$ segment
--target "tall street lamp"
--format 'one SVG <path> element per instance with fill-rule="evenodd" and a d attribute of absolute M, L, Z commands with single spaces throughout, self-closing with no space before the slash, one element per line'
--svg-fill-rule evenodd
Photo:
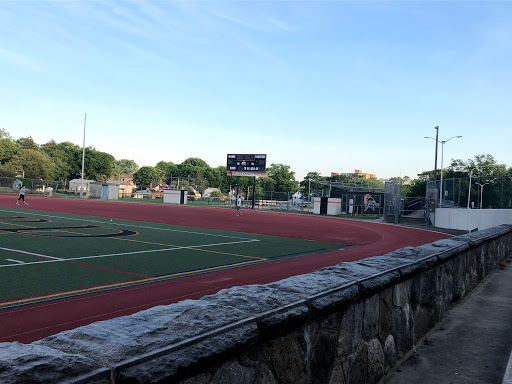
<path fill-rule="evenodd" d="M 467 209 L 471 208 L 470 207 L 470 203 L 471 189 L 471 183 L 472 179 L 473 169 L 471 169 L 470 172 L 469 177 L 469 181 L 468 196 Z"/>
<path fill-rule="evenodd" d="M 479 185 L 480 189 L 480 209 L 482 209 L 483 197 L 483 190 L 484 186 L 490 184 L 494 184 L 494 180 L 492 180 L 488 182 L 482 184 L 477 182 L 474 184 Z"/>
<path fill-rule="evenodd" d="M 442 206 L 443 194 L 443 166 L 444 146 L 444 144 L 451 140 L 455 138 L 460 138 L 463 136 L 457 135 L 459 136 L 454 136 L 446 140 L 440 141 L 436 138 L 430 137 L 426 137 L 424 138 L 429 138 L 435 140 L 436 142 L 436 149 L 437 147 L 437 143 L 440 143 L 442 148 L 441 161 L 441 167 L 440 188 L 440 207 Z"/>
<path fill-rule="evenodd" d="M 437 166 L 438 148 L 438 140 L 439 126 L 437 126 L 433 128 L 436 129 L 436 135 L 435 142 L 436 140 L 435 154 L 435 158 L 434 175 L 434 182 L 436 182 L 437 178 Z"/>
<path fill-rule="evenodd" d="M 84 170 L 85 150 L 85 144 L 86 124 L 86 114 L 84 114 L 84 124 L 83 143 L 82 163 L 81 174 L 81 181 L 80 194 L 80 198 L 84 197 L 83 196 L 83 190 L 84 174 Z"/>

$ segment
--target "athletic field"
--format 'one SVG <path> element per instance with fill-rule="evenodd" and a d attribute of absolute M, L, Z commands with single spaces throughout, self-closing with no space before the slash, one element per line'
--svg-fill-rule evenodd
<path fill-rule="evenodd" d="M 104 218 L 38 211 L 27 209 L 20 210 L 0 208 L 0 279 L 2 286 L 0 290 L 0 308 L 19 305 L 75 295 L 175 278 L 301 256 L 319 254 L 347 247 L 341 244 L 252 234 L 242 234 L 234 232 Z"/>
<path fill-rule="evenodd" d="M 8 341 L 31 342 L 64 330 L 98 321 L 129 314 L 158 305 L 165 305 L 188 299 L 196 299 L 236 285 L 264 284 L 338 264 L 385 254 L 399 248 L 429 243 L 450 236 L 423 230 L 370 222 L 321 216 L 245 210 L 242 216 L 236 216 L 233 209 L 195 207 L 182 205 L 125 203 L 116 201 L 60 199 L 28 196 L 29 206 L 15 206 L 17 195 L 0 195 L 0 342 Z"/>

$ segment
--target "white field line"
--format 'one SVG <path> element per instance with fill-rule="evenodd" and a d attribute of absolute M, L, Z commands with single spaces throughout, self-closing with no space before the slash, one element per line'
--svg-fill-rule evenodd
<path fill-rule="evenodd" d="M 11 259 L 6 259 L 4 260 L 10 261 L 15 263 L 24 264 L 26 263 L 24 262 L 19 260 Z"/>
<path fill-rule="evenodd" d="M 220 237 L 237 239 L 258 241 L 260 240 L 243 237 L 213 234 L 191 231 L 180 230 L 147 226 L 128 224 L 119 223 L 115 222 L 86 219 L 64 217 L 53 215 L 47 215 L 27 212 L 23 211 L 23 215 L 28 215 L 69 220 L 98 223 L 110 225 L 140 228 L 181 233 L 196 234 L 206 236 Z M 20 214 L 20 211 L 4 210 L 0 210 L 0 211 L 4 212 Z"/>
<path fill-rule="evenodd" d="M 173 251 L 183 249 L 199 248 L 208 247 L 212 247 L 222 245 L 228 245 L 252 242 L 256 242 L 260 240 L 254 239 L 235 242 L 220 243 L 210 244 L 191 246 L 186 246 L 152 250 L 148 250 L 129 252 L 109 254 L 99 255 L 86 256 L 66 259 L 57 258 L 24 251 L 19 251 L 0 247 L 0 250 L 3 250 L 15 252 L 52 259 L 52 260 L 39 261 L 33 262 L 28 262 L 21 264 L 14 264 L 0 265 L 0 268 L 6 267 L 23 266 L 36 264 L 71 261 L 88 259 L 110 257 L 128 255 L 149 253 L 156 252 Z M 258 257 L 253 257 L 256 259 Z"/>
<path fill-rule="evenodd" d="M 12 249 L 8 248 L 0 247 L 0 251 L 1 250 L 18 253 L 34 256 L 41 257 L 45 258 L 52 259 L 52 261 L 63 261 L 67 259 L 65 259 L 59 258 L 46 255 L 39 254 L 31 252 L 20 250 Z"/>

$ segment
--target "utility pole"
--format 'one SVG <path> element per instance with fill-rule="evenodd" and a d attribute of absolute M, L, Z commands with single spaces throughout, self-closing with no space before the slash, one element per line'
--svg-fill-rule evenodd
<path fill-rule="evenodd" d="M 84 174 L 84 170 L 85 150 L 85 144 L 86 124 L 86 114 L 84 114 L 84 125 L 83 144 L 82 162 L 81 177 L 80 197 L 81 198 L 83 198 L 83 192 L 84 186 L 83 188 Z"/>
<path fill-rule="evenodd" d="M 436 183 L 437 177 L 437 166 L 438 148 L 438 138 L 439 126 L 435 126 L 434 128 L 436 129 L 436 137 L 435 142 L 436 140 L 435 153 L 435 158 L 434 175 L 434 182 Z M 436 185 L 438 184 L 434 184 Z"/>

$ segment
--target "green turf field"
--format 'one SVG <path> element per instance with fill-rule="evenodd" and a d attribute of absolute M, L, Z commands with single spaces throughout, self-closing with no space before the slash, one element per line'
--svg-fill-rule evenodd
<path fill-rule="evenodd" d="M 126 286 L 132 284 L 140 284 L 265 262 L 333 251 L 344 247 L 339 244 L 242 233 L 121 220 L 40 211 L 0 208 L 0 309 L 45 300 Z"/>

